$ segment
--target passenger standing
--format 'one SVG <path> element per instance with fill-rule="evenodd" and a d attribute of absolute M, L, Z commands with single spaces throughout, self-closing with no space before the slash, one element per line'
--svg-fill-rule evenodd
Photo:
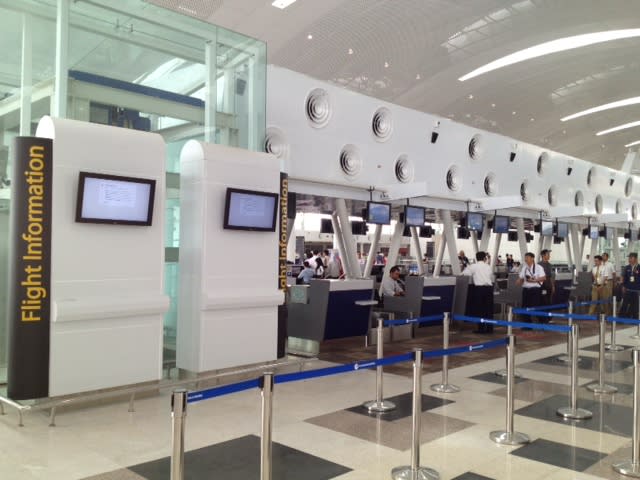
<path fill-rule="evenodd" d="M 550 262 L 551 250 L 543 249 L 541 252 L 541 257 L 540 266 L 544 269 L 545 275 L 545 280 L 542 285 L 541 296 L 542 294 L 542 305 L 551 305 L 553 302 L 553 298 L 555 294 L 555 277 Z"/>
<path fill-rule="evenodd" d="M 622 307 L 618 316 L 630 318 L 638 318 L 638 294 L 640 290 L 640 267 L 638 264 L 638 255 L 635 251 L 628 255 L 629 264 L 625 268 L 623 274 L 623 302 Z"/>
<path fill-rule="evenodd" d="M 528 251 L 525 255 L 525 263 L 520 270 L 519 277 L 517 281 L 518 285 L 522 285 L 522 307 L 524 308 L 541 306 L 542 297 L 541 299 L 542 284 L 545 279 L 544 269 L 540 265 L 535 263 L 535 255 Z M 534 319 L 526 315 L 524 321 L 530 322 Z"/>
<path fill-rule="evenodd" d="M 471 264 L 463 271 L 463 275 L 471 276 L 473 284 L 469 286 L 469 294 L 470 298 L 469 309 L 470 316 L 488 319 L 493 319 L 494 307 L 493 282 L 493 275 L 491 267 L 486 261 L 487 257 L 485 252 L 478 252 L 476 255 L 476 264 Z M 493 324 L 479 324 L 477 329 L 474 333 L 488 334 L 493 333 Z"/>

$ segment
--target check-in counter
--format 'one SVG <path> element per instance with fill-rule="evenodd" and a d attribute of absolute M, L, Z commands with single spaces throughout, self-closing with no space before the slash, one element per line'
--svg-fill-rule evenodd
<path fill-rule="evenodd" d="M 297 285 L 289 287 L 288 322 L 289 350 L 313 354 L 317 353 L 320 341 L 355 336 L 365 336 L 368 330 L 372 306 L 376 303 L 373 299 L 373 280 L 369 279 L 339 280 L 331 279 L 312 280 L 309 286 Z"/>
<path fill-rule="evenodd" d="M 555 293 L 551 303 L 555 304 L 568 303 L 570 296 L 574 296 L 574 292 L 576 287 L 573 283 L 573 277 L 572 273 L 568 272 L 557 273 L 555 279 Z"/>
<path fill-rule="evenodd" d="M 416 276 L 408 276 L 405 280 L 405 296 L 401 297 L 384 297 L 383 302 L 383 310 L 389 312 L 415 317 L 432 315 L 444 312 L 451 312 L 454 304 L 454 295 L 456 287 L 456 277 L 441 277 L 437 278 Z"/>

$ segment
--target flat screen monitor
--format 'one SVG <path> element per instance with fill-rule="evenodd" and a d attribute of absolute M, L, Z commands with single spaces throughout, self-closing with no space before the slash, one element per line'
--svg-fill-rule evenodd
<path fill-rule="evenodd" d="M 541 225 L 540 232 L 541 236 L 553 236 L 553 221 L 543 220 L 541 221 Z"/>
<path fill-rule="evenodd" d="M 608 239 L 613 239 L 614 235 L 614 228 L 612 227 L 605 227 L 605 237 Z"/>
<path fill-rule="evenodd" d="M 271 232 L 275 231 L 277 215 L 279 194 L 275 193 L 247 190 L 232 188 L 227 188 L 223 227 L 226 229 L 252 231 L 260 231 Z"/>
<path fill-rule="evenodd" d="M 510 218 L 506 216 L 501 216 L 495 215 L 493 223 L 493 233 L 508 233 L 510 224 Z"/>
<path fill-rule="evenodd" d="M 361 221 L 352 221 L 351 224 L 352 235 L 366 235 L 367 233 L 367 226 L 365 222 Z"/>
<path fill-rule="evenodd" d="M 514 242 L 518 241 L 518 232 L 516 231 L 509 231 L 507 235 L 509 236 L 507 237 L 508 241 L 510 241 Z"/>
<path fill-rule="evenodd" d="M 367 202 L 366 215 L 365 221 L 368 223 L 383 225 L 388 225 L 391 221 L 391 205 L 387 203 L 375 202 L 371 201 Z"/>
<path fill-rule="evenodd" d="M 420 228 L 420 231 L 419 236 L 423 238 L 430 238 L 432 237 L 434 233 L 433 228 L 429 225 Z"/>
<path fill-rule="evenodd" d="M 326 218 L 322 218 L 321 220 L 320 233 L 327 234 L 333 234 L 334 232 L 332 221 L 331 219 Z"/>
<path fill-rule="evenodd" d="M 85 172 L 79 172 L 79 178 L 76 208 L 76 222 L 87 223 L 134 225 L 139 226 L 150 226 L 152 222 L 156 180 Z"/>
<path fill-rule="evenodd" d="M 465 227 L 458 227 L 457 234 L 457 238 L 460 239 L 466 239 L 470 238 L 470 234 L 469 230 Z"/>
<path fill-rule="evenodd" d="M 410 227 L 407 225 L 406 224 L 403 230 L 403 237 L 410 237 L 412 236 Z"/>
<path fill-rule="evenodd" d="M 420 227 L 424 225 L 425 221 L 425 209 L 422 207 L 413 206 L 405 205 L 404 210 L 404 221 L 405 225 L 410 226 L 415 226 Z"/>
<path fill-rule="evenodd" d="M 566 223 L 558 223 L 557 226 L 557 234 L 556 234 L 558 238 L 566 238 L 568 235 L 568 224 Z"/>
<path fill-rule="evenodd" d="M 589 238 L 593 240 L 597 240 L 599 236 L 599 229 L 597 225 L 590 225 L 589 230 Z"/>
<path fill-rule="evenodd" d="M 483 227 L 484 219 L 482 214 L 478 213 L 473 213 L 469 212 L 471 213 L 467 213 L 467 226 L 466 224 L 468 230 L 477 231 L 482 231 Z"/>

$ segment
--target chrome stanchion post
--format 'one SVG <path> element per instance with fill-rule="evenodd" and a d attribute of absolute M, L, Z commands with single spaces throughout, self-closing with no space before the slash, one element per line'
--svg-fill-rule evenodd
<path fill-rule="evenodd" d="M 414 358 L 413 369 L 412 427 L 411 466 L 402 466 L 392 469 L 391 475 L 393 480 L 439 480 L 440 477 L 437 471 L 424 467 L 420 467 L 420 445 L 422 389 L 422 349 L 416 349 Z"/>
<path fill-rule="evenodd" d="M 507 336 L 512 335 L 512 327 L 510 324 L 513 320 L 513 307 L 509 305 L 507 316 L 507 322 L 509 322 L 507 329 Z M 507 377 L 508 373 L 507 369 L 499 369 L 494 372 L 494 374 L 500 377 Z M 523 376 L 514 368 L 514 378 L 520 378 Z"/>
<path fill-rule="evenodd" d="M 448 383 L 448 355 L 444 355 L 442 359 L 442 382 L 439 384 L 434 384 L 430 386 L 431 390 L 440 393 L 455 393 L 460 391 L 460 387 Z M 443 318 L 443 349 L 445 350 L 449 348 L 449 333 L 450 313 L 445 311 Z"/>
<path fill-rule="evenodd" d="M 587 386 L 587 389 L 597 394 L 608 394 L 617 392 L 618 389 L 615 386 L 604 384 L 605 366 L 605 347 L 606 325 L 606 314 L 600 314 L 599 337 L 599 378 L 597 384 L 591 384 Z"/>
<path fill-rule="evenodd" d="M 567 407 L 562 407 L 557 410 L 557 414 L 567 419 L 587 419 L 592 417 L 592 412 L 588 410 L 577 407 L 578 370 L 578 348 L 579 330 L 578 325 L 574 324 L 571 327 L 571 344 L 572 350 L 571 373 L 571 388 L 570 397 L 571 404 Z"/>
<path fill-rule="evenodd" d="M 571 363 L 571 359 L 572 351 L 571 345 L 572 339 L 571 332 L 567 332 L 567 353 L 558 357 L 557 356 L 557 360 L 565 363 Z M 568 306 L 568 312 L 571 316 L 574 310 L 574 301 L 569 299 Z M 573 320 L 570 316 L 568 320 L 567 324 L 570 328 L 573 324 Z"/>
<path fill-rule="evenodd" d="M 185 422 L 187 411 L 187 389 L 177 389 L 173 391 L 171 399 L 172 415 L 172 451 L 170 463 L 170 480 L 184 480 L 184 440 Z"/>
<path fill-rule="evenodd" d="M 396 408 L 396 406 L 393 402 L 383 399 L 383 367 L 379 364 L 376 368 L 376 400 L 365 402 L 363 405 L 369 412 L 384 413 Z M 378 325 L 376 330 L 377 340 L 377 360 L 381 359 L 385 356 L 383 352 L 384 346 L 384 340 L 383 333 L 384 322 L 382 319 L 378 319 Z"/>
<path fill-rule="evenodd" d="M 610 344 L 606 345 L 606 349 L 613 352 L 623 351 L 625 348 L 616 344 L 616 321 L 612 319 L 611 324 L 611 340 Z M 617 317 L 617 300 L 614 294 L 612 297 L 612 317 Z"/>
<path fill-rule="evenodd" d="M 519 432 L 514 432 L 514 398 L 515 376 L 515 336 L 509 333 L 508 337 L 509 341 L 506 348 L 507 374 L 507 387 L 506 410 L 506 430 L 502 431 L 493 431 L 488 435 L 493 441 L 499 444 L 510 445 L 519 445 L 529 443 L 530 439 L 527 435 Z"/>
<path fill-rule="evenodd" d="M 263 373 L 261 389 L 262 391 L 261 440 L 260 467 L 260 480 L 271 480 L 272 476 L 272 411 L 273 383 L 274 374 L 270 372 Z"/>
<path fill-rule="evenodd" d="M 638 324 L 636 334 L 630 336 L 630 338 L 635 339 L 640 339 L 640 324 Z M 639 298 L 638 305 L 638 319 L 640 319 L 640 291 L 637 292 Z"/>
<path fill-rule="evenodd" d="M 640 478 L 640 370 L 639 366 L 640 350 L 637 346 L 633 351 L 634 379 L 633 420 L 632 447 L 631 460 L 615 464 L 612 466 L 615 471 L 623 475 L 630 476 L 636 478 Z"/>

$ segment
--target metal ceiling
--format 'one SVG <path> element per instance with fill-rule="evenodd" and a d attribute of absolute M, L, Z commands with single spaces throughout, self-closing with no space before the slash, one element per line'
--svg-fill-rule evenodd
<path fill-rule="evenodd" d="M 458 78 L 480 66 L 516 51 L 558 38 L 600 31 L 640 27 L 640 0 L 518 0 L 299 0 L 284 10 L 271 6 L 271 0 L 200 1 L 192 0 L 148 0 L 152 2 L 268 42 L 268 62 L 403 106 L 451 118 L 459 122 L 505 135 L 614 168 L 620 168 L 627 150 L 624 145 L 640 139 L 640 127 L 602 136 L 594 135 L 601 130 L 640 119 L 640 105 L 620 108 L 565 122 L 559 119 L 578 111 L 621 99 L 640 95 L 640 60 L 637 54 L 640 38 L 613 41 L 554 54 L 523 62 L 462 82 Z"/>

